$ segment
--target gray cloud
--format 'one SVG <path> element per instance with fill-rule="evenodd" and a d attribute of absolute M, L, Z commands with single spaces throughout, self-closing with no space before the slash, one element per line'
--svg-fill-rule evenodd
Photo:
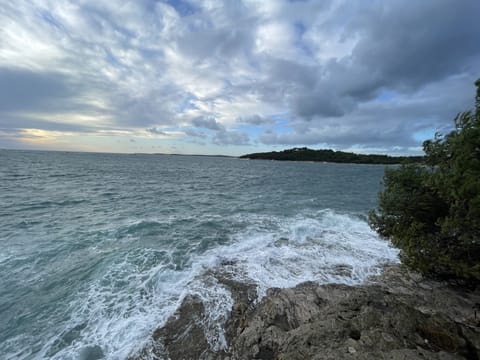
<path fill-rule="evenodd" d="M 297 85 L 303 90 L 293 97 L 292 104 L 296 115 L 309 119 L 313 116 L 341 116 L 351 113 L 358 104 L 376 97 L 383 88 L 394 89 L 401 93 L 411 93 L 430 83 L 439 83 L 451 75 L 470 73 L 472 82 L 476 74 L 474 64 L 479 64 L 480 49 L 477 36 L 479 28 L 474 17 L 480 12 L 479 2 L 468 1 L 460 5 L 461 9 L 452 10 L 452 0 L 440 2 L 423 2 L 417 6 L 407 6 L 402 2 L 391 2 L 389 6 L 370 10 L 356 22 L 348 26 L 349 33 L 361 35 L 350 56 L 325 63 L 322 74 L 317 77 L 314 86 L 311 80 L 301 82 Z M 370 9 L 358 9 L 361 14 Z"/>
<path fill-rule="evenodd" d="M 214 118 L 210 117 L 198 117 L 191 120 L 191 124 L 197 128 L 209 130 L 215 132 L 210 137 L 213 144 L 220 145 L 246 145 L 250 143 L 249 136 L 245 133 L 240 131 L 234 130 L 227 130 L 227 128 L 221 124 L 218 123 Z M 184 128 L 183 130 L 186 135 L 196 138 L 205 138 L 209 136 L 201 131 L 193 130 L 195 129 Z"/>
<path fill-rule="evenodd" d="M 188 128 L 182 128 L 182 131 L 188 136 L 195 138 L 206 138 L 206 134 L 203 132 Z"/>
<path fill-rule="evenodd" d="M 198 117 L 191 120 L 192 125 L 196 126 L 194 127 L 202 128 L 210 130 L 219 131 L 223 131 L 225 130 L 223 126 L 217 122 L 214 118 L 208 117 L 207 118 L 203 117 Z"/>
<path fill-rule="evenodd" d="M 243 116 L 239 117 L 235 120 L 239 123 L 255 125 L 259 126 L 264 125 L 270 125 L 275 123 L 275 120 L 271 118 L 260 116 L 262 115 L 256 114 L 255 115 L 247 116 Z"/>
<path fill-rule="evenodd" d="M 247 134 L 242 132 L 231 130 L 232 131 L 221 130 L 216 132 L 212 140 L 214 144 L 221 145 L 249 145 L 250 140 Z"/>
<path fill-rule="evenodd" d="M 342 121 L 337 117 L 319 117 L 307 122 L 301 119 L 295 122 L 291 122 L 289 132 L 281 133 L 266 131 L 260 137 L 261 142 L 268 145 L 328 145 L 340 148 L 347 148 L 353 145 L 360 145 L 372 147 L 393 148 L 392 143 L 404 148 L 419 146 L 423 142 L 414 135 L 424 132 L 431 134 L 438 130 L 444 132 L 449 131 L 453 124 L 453 119 L 459 109 L 469 109 L 473 103 L 473 86 L 469 84 L 468 79 L 459 79 L 453 78 L 446 81 L 440 89 L 436 83 L 426 86 L 420 91 L 407 96 L 401 96 L 397 100 L 388 102 L 372 101 L 364 103 L 349 115 L 348 121 Z M 470 96 L 464 96 L 470 91 Z"/>
<path fill-rule="evenodd" d="M 394 1 L 391 6 L 372 10 L 370 19 L 363 18 L 358 20 L 358 27 L 362 29 L 362 38 L 357 45 L 353 54 L 353 63 L 371 67 L 384 84 L 390 84 L 400 87 L 417 87 L 433 81 L 437 81 L 452 74 L 464 72 L 474 58 L 478 58 L 479 52 L 477 16 L 480 10 L 480 4 L 475 1 L 466 1 L 459 4 L 449 0 L 419 2 L 413 10 L 402 1 Z M 349 91 L 361 90 L 354 87 Z"/>
<path fill-rule="evenodd" d="M 36 73 L 32 71 L 15 69 L 0 68 L 0 112 L 14 111 L 19 110 L 43 109 L 63 107 L 61 103 L 74 95 L 68 84 L 68 80 L 61 74 L 49 73 Z"/>
<path fill-rule="evenodd" d="M 152 128 L 145 129 L 149 132 L 155 135 L 167 135 L 167 133 L 166 133 L 160 129 L 155 127 L 150 127 Z"/>
<path fill-rule="evenodd" d="M 263 143 L 269 145 L 321 145 L 345 148 L 357 144 L 390 148 L 419 146 L 423 135 L 436 129 L 448 129 L 455 113 L 472 106 L 473 82 L 479 76 L 480 62 L 479 23 L 480 3 L 475 0 L 429 0 L 406 5 L 404 1 L 374 2 L 352 2 L 344 0 L 312 1 L 213 2 L 200 0 L 162 1 L 145 0 L 127 3 L 83 1 L 74 7 L 62 0 L 52 4 L 23 3 L 19 5 L 5 4 L 0 14 L 2 44 L 0 48 L 0 129 L 37 128 L 47 130 L 87 132 L 114 130 L 133 133 L 139 130 L 161 135 L 165 127 L 219 145 Z M 242 125 L 255 125 L 257 132 L 242 132 Z"/>

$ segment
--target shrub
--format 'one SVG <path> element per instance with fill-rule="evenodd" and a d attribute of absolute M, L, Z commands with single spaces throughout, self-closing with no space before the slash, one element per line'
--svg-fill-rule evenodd
<path fill-rule="evenodd" d="M 393 244 L 401 249 L 401 258 L 405 264 L 424 273 L 439 277 L 456 279 L 466 282 L 478 284 L 480 280 L 480 79 L 475 84 L 477 88 L 475 110 L 461 113 L 455 118 L 455 129 L 446 135 L 436 134 L 435 139 L 424 141 L 425 165 L 403 165 L 396 169 L 385 169 L 384 189 L 379 195 L 379 206 L 377 211 L 372 210 L 369 215 L 369 225 L 382 236 L 391 239 Z"/>

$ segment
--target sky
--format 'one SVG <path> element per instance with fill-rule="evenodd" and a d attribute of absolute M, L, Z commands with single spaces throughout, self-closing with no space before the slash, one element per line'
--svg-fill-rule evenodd
<path fill-rule="evenodd" d="M 164 153 L 236 155 L 295 147 L 326 148 L 364 153 L 420 154 L 423 140 L 433 137 L 434 133 L 449 131 L 458 112 L 473 108 L 475 91 L 473 83 L 480 75 L 480 0 L 429 0 L 415 1 L 393 0 L 252 1 L 188 0 L 27 0 L 0 0 L 0 148 L 135 153 Z"/>

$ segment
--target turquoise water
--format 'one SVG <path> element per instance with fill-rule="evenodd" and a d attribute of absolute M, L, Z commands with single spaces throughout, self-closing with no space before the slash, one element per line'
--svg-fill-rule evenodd
<path fill-rule="evenodd" d="M 288 287 L 307 280 L 353 284 L 362 282 L 367 276 L 379 272 L 383 263 L 397 261 L 397 252 L 370 230 L 366 222 L 366 213 L 375 206 L 384 170 L 383 166 L 240 160 L 233 158 L 163 155 L 131 155 L 14 151 L 2 150 L 0 157 L 0 359 L 86 359 L 91 358 L 122 359 L 148 343 L 149 335 L 173 313 L 185 295 L 193 293 L 202 298 L 211 317 L 205 327 L 211 347 L 219 349 L 225 346 L 222 324 L 231 306 L 230 293 L 212 278 L 210 270 L 222 267 L 237 279 L 257 282 L 260 297 L 268 287 Z M 338 272 L 339 265 L 350 270 Z"/>

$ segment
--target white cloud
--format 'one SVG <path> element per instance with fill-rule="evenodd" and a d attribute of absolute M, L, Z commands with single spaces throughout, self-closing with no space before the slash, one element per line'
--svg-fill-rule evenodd
<path fill-rule="evenodd" d="M 421 141 L 413 137 L 422 129 L 446 127 L 451 121 L 451 114 L 471 104 L 475 77 L 480 65 L 480 46 L 475 36 L 480 30 L 474 15 L 480 11 L 478 2 L 470 1 L 459 3 L 452 0 L 424 2 L 406 7 L 402 1 L 353 3 L 343 0 L 315 1 L 242 1 L 228 2 L 195 0 L 169 4 L 161 1 L 33 0 L 29 2 L 3 3 L 0 9 L 0 128 L 4 131 L 27 129 L 73 131 L 91 134 L 102 131 L 110 136 L 153 136 L 147 129 L 158 129 L 157 137 L 170 131 L 177 139 L 203 131 L 195 128 L 194 118 L 212 119 L 223 128 L 209 138 L 215 144 L 246 144 L 252 141 L 281 144 L 323 144 L 344 147 L 358 145 L 373 148 L 415 147 Z M 238 129 L 239 124 L 253 125 L 264 131 L 263 135 L 245 133 Z M 390 102 L 379 96 L 385 92 L 394 94 Z M 283 128 L 272 122 L 272 118 L 281 119 Z M 292 131 L 285 134 L 285 126 Z"/>

